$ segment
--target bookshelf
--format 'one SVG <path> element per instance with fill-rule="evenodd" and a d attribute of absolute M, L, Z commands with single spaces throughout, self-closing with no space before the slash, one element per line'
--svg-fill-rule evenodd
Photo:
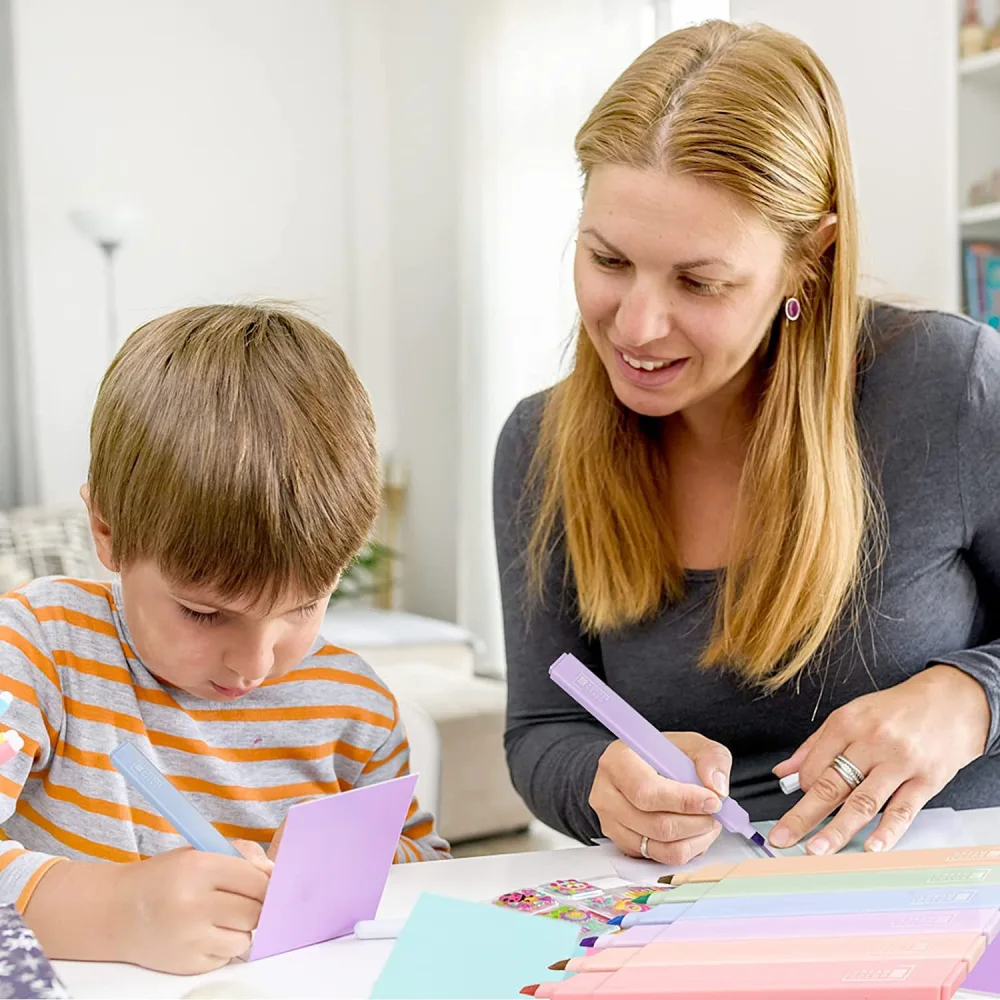
<path fill-rule="evenodd" d="M 970 297 L 974 289 L 980 288 L 980 303 L 984 305 L 990 297 L 983 290 L 986 273 L 997 275 L 1000 269 L 985 263 L 985 251 L 979 255 L 979 280 L 971 279 L 966 247 L 972 241 L 984 245 L 995 244 L 1000 260 L 1000 48 L 957 59 L 957 159 L 959 251 L 962 295 L 960 308 L 981 319 L 975 308 L 970 308 Z M 978 0 L 978 9 L 983 22 L 988 28 L 995 24 L 1000 12 L 1000 0 Z M 956 26 L 960 23 L 964 0 L 955 2 Z M 984 185 L 977 198 L 972 193 L 975 185 Z"/>

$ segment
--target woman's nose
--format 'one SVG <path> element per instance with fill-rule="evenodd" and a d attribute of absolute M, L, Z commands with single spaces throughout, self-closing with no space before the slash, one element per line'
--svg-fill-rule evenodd
<path fill-rule="evenodd" d="M 668 304 L 663 296 L 654 292 L 634 289 L 630 295 L 622 301 L 616 320 L 619 344 L 623 348 L 632 347 L 638 350 L 657 340 L 661 340 L 669 334 L 670 326 Z"/>

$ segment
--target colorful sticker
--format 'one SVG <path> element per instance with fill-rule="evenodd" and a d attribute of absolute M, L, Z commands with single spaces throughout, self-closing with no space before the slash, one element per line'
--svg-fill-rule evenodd
<path fill-rule="evenodd" d="M 547 883 L 539 887 L 540 891 L 562 896 L 569 897 L 600 894 L 602 891 L 599 887 L 583 881 L 572 879 L 565 879 Z"/>
<path fill-rule="evenodd" d="M 553 897 L 535 888 L 527 888 L 506 893 L 493 900 L 494 904 L 503 907 L 511 908 L 520 912 L 533 913 L 546 909 L 554 905 L 556 901 Z"/>
<path fill-rule="evenodd" d="M 607 919 L 599 914 L 592 911 L 571 905 L 561 905 L 538 913 L 539 916 L 562 920 L 578 924 L 581 930 L 596 932 L 601 932 L 607 929 Z"/>
<path fill-rule="evenodd" d="M 651 886 L 632 885 L 624 887 L 609 890 L 609 894 L 613 894 L 623 898 L 633 899 L 638 896 L 650 894 L 648 893 L 663 891 L 664 885 Z"/>
<path fill-rule="evenodd" d="M 617 891 L 611 891 L 596 897 L 588 897 L 586 906 L 611 916 L 631 912 L 640 912 L 650 909 L 648 905 L 637 902 L 633 899 Z"/>

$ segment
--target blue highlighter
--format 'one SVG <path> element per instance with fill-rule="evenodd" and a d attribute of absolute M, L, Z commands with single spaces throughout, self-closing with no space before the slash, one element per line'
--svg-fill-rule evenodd
<path fill-rule="evenodd" d="M 243 858 L 240 853 L 194 806 L 131 741 L 125 740 L 110 754 L 111 763 L 135 789 L 197 850 L 226 854 Z"/>

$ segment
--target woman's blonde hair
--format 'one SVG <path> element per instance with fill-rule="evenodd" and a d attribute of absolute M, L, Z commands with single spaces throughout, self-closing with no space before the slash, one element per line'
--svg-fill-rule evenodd
<path fill-rule="evenodd" d="M 815 657 L 859 588 L 874 508 L 858 444 L 854 410 L 862 310 L 857 293 L 858 241 L 856 204 L 844 114 L 836 85 L 817 55 L 802 41 L 764 26 L 741 26 L 717 21 L 671 33 L 655 42 L 610 86 L 576 136 L 576 150 L 585 180 L 597 164 L 619 164 L 684 174 L 731 192 L 761 216 L 785 242 L 787 271 L 803 310 L 796 323 L 779 318 L 762 359 L 762 388 L 741 483 L 734 534 L 712 635 L 701 660 L 704 666 L 724 666 L 771 691 L 795 677 Z M 557 531 L 563 533 L 583 628 L 592 634 L 648 619 L 683 594 L 684 572 L 664 506 L 663 483 L 669 474 L 657 421 L 629 411 L 616 399 L 601 360 L 581 324 L 573 371 L 548 394 L 532 475 L 544 479 L 528 557 L 534 582 L 539 589 Z M 837 213 L 837 240 L 823 253 L 811 238 L 827 213 Z"/>

